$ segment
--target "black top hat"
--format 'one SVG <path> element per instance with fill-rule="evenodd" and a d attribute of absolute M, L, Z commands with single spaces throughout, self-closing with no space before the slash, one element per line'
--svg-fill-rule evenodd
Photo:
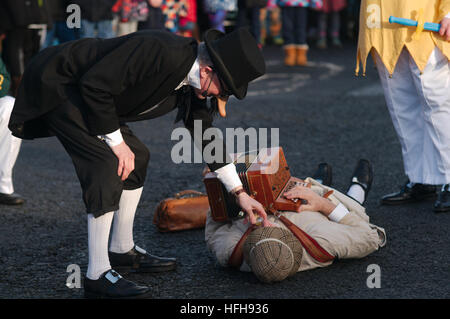
<path fill-rule="evenodd" d="M 249 82 L 265 74 L 265 61 L 255 39 L 246 28 L 240 28 L 228 34 L 225 34 L 217 30 L 211 29 L 207 31 L 204 36 L 204 41 L 209 54 L 215 69 L 229 91 L 239 99 L 243 99 L 246 95 Z"/>

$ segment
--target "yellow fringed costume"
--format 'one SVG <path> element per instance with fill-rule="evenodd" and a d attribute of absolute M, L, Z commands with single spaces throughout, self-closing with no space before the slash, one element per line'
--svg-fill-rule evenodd
<path fill-rule="evenodd" d="M 363 74 L 365 74 L 368 54 L 376 50 L 380 56 L 385 66 L 391 75 L 393 74 L 397 61 L 405 45 L 420 71 L 423 71 L 431 54 L 435 47 L 438 47 L 443 54 L 450 60 L 450 43 L 445 40 L 439 33 L 428 31 L 424 31 L 415 39 L 416 28 L 398 25 L 389 23 L 389 17 L 392 16 L 427 22 L 439 23 L 450 11 L 450 0 L 362 0 L 361 5 L 359 38 L 358 43 L 356 73 L 358 75 L 361 63 Z M 423 16 L 419 18 L 419 12 L 423 9 Z"/>

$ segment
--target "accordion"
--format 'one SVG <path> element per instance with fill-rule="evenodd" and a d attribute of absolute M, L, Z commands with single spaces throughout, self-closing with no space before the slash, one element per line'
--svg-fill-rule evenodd
<path fill-rule="evenodd" d="M 272 148 L 264 148 L 258 151 L 254 151 L 245 153 L 239 153 L 230 155 L 233 160 L 245 191 L 267 209 L 271 208 L 284 211 L 297 211 L 302 202 L 298 200 L 292 200 L 284 198 L 283 194 L 298 184 L 304 184 L 303 180 L 291 176 L 283 151 L 281 147 L 276 147 Z M 238 217 L 241 209 L 236 203 L 234 195 L 229 194 L 214 172 L 206 173 L 203 181 L 205 185 L 211 210 L 212 220 L 219 221 L 226 221 L 232 218 Z"/>

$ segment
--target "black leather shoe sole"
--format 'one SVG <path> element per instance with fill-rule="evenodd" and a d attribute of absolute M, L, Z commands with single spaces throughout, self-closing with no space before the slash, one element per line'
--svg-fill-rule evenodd
<path fill-rule="evenodd" d="M 445 213 L 450 212 L 450 207 L 434 207 L 433 210 L 436 213 Z"/>
<path fill-rule="evenodd" d="M 432 193 L 424 195 L 418 196 L 417 196 L 406 199 L 398 200 L 386 199 L 382 199 L 380 204 L 393 206 L 406 204 L 429 200 L 434 199 L 437 197 L 437 193 Z"/>
<path fill-rule="evenodd" d="M 114 266 L 114 270 L 115 268 L 118 272 L 129 273 L 158 273 L 170 271 L 175 270 L 177 266 L 176 263 L 172 265 L 163 265 L 146 267 L 141 265 L 140 267 L 136 268 L 135 268 L 131 266 Z"/>
<path fill-rule="evenodd" d="M 84 297 L 87 299 L 134 299 L 143 299 L 150 298 L 151 296 L 151 291 L 146 292 L 142 294 L 132 295 L 133 296 L 119 297 L 112 297 L 102 294 L 93 292 L 85 291 L 84 293 Z"/>

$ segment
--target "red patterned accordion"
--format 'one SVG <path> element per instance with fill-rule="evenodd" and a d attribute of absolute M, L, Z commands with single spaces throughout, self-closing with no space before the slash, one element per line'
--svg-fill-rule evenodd
<path fill-rule="evenodd" d="M 303 180 L 291 176 L 283 151 L 281 147 L 274 147 L 246 153 L 230 154 L 233 160 L 245 191 L 263 205 L 266 209 L 273 208 L 277 210 L 288 211 L 297 211 L 302 201 L 295 201 L 284 198 L 283 194 L 290 189 L 299 183 L 304 183 Z M 234 196 L 227 192 L 225 188 L 216 176 L 217 175 L 211 172 L 205 175 L 204 180 L 212 215 L 213 220 L 218 221 L 225 221 L 238 216 L 241 209 L 236 203 Z"/>

